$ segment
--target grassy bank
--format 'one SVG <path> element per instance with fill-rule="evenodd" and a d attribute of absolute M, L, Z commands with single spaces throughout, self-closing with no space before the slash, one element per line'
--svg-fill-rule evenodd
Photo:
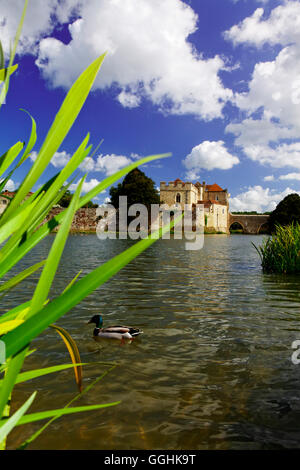
<path fill-rule="evenodd" d="M 278 273 L 291 274 L 300 273 L 300 226 L 298 223 L 285 226 L 277 226 L 274 234 L 266 239 L 261 246 L 257 247 L 253 244 L 261 258 L 263 271 L 267 273 Z"/>

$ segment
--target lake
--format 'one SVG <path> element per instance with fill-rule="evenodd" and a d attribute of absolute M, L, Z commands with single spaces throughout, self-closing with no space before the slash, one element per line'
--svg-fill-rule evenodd
<path fill-rule="evenodd" d="M 108 363 L 118 362 L 118 366 L 101 380 L 73 406 L 107 403 L 120 400 L 121 404 L 106 409 L 63 417 L 55 421 L 29 448 L 35 449 L 270 449 L 298 447 L 300 439 L 300 366 L 292 363 L 292 342 L 300 337 L 300 277 L 262 274 L 259 256 L 250 242 L 260 244 L 263 236 L 230 235 L 206 235 L 204 248 L 199 251 L 186 251 L 182 240 L 159 240 L 112 279 L 97 290 L 61 319 L 57 324 L 67 329 L 77 342 L 83 362 L 94 362 L 84 368 L 84 387 L 108 370 Z M 96 235 L 70 235 L 51 293 L 52 298 L 61 292 L 81 268 L 86 273 L 133 244 L 130 240 L 98 240 Z M 29 412 L 62 407 L 77 394 L 72 368 L 16 386 L 13 397 L 14 410 L 36 389 L 39 393 Z M 26 360 L 24 368 L 45 367 L 70 361 L 65 346 L 54 330 L 48 329 L 31 344 L 38 350 Z M 87 325 L 88 320 L 97 312 L 104 316 L 104 327 L 113 324 L 128 324 L 142 329 L 144 333 L 131 343 L 121 346 L 119 341 L 94 342 L 92 335 L 94 325 Z M 30 299 L 37 279 L 35 274 L 2 300 L 1 312 Z M 15 429 L 9 439 L 7 448 L 15 448 L 45 422 L 38 422 Z M 21 264 L 23 269 L 46 256 L 54 238 L 50 235 Z"/>

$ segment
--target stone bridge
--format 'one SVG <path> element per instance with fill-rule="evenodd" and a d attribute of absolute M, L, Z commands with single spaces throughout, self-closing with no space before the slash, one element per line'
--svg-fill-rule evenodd
<path fill-rule="evenodd" d="M 229 230 L 233 223 L 238 223 L 242 226 L 244 234 L 258 234 L 263 225 L 267 225 L 269 220 L 269 215 L 250 215 L 244 214 L 246 215 L 233 214 L 229 213 L 229 226 L 228 224 Z"/>

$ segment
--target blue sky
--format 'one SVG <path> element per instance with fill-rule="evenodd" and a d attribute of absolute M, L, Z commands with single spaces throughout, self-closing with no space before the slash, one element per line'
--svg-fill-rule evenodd
<path fill-rule="evenodd" d="M 19 70 L 14 76 L 6 103 L 0 113 L 1 138 L 0 145 L 1 154 L 18 140 L 28 140 L 30 121 L 20 107 L 30 112 L 38 123 L 38 141 L 34 150 L 38 151 L 67 90 L 86 66 L 100 54 L 107 50 L 107 56 L 91 94 L 71 131 L 47 170 L 47 177 L 52 177 L 65 163 L 89 130 L 94 146 L 103 138 L 103 143 L 93 160 L 88 160 L 83 170 L 88 170 L 86 190 L 108 175 L 139 157 L 157 153 L 172 152 L 172 157 L 140 168 L 159 185 L 160 181 L 171 181 L 179 177 L 185 181 L 217 183 L 230 191 L 232 210 L 272 210 L 285 195 L 300 190 L 300 0 L 84 0 L 29 0 L 29 7 L 18 51 Z M 16 29 L 23 5 L 23 0 L 0 0 L 0 38 L 7 52 Z M 32 162 L 26 164 L 8 185 L 9 189 L 15 189 Z M 99 204 L 108 196 L 108 192 L 99 196 Z"/>

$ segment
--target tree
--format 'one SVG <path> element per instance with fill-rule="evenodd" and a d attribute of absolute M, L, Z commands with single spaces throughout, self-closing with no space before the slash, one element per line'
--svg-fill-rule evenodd
<path fill-rule="evenodd" d="M 149 211 L 151 204 L 160 204 L 160 197 L 155 185 L 154 181 L 137 168 L 127 174 L 122 183 L 119 183 L 117 187 L 112 187 L 110 190 L 110 195 L 111 203 L 117 210 L 119 207 L 119 196 L 127 196 L 127 200 L 128 206 L 138 203 L 146 206 Z"/>
<path fill-rule="evenodd" d="M 274 231 L 276 225 L 281 225 L 285 226 L 296 222 L 300 223 L 300 196 L 295 193 L 287 196 L 279 203 L 274 211 L 270 214 L 270 218 L 269 222 L 271 231 Z"/>

